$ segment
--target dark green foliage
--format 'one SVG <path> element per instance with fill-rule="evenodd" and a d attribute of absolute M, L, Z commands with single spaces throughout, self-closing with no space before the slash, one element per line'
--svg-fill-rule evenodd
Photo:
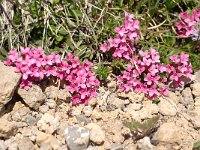
<path fill-rule="evenodd" d="M 200 150 L 200 141 L 198 141 L 194 143 L 193 146 L 193 150 Z"/>
<path fill-rule="evenodd" d="M 98 61 L 101 55 L 99 50 L 102 43 L 116 34 L 113 31 L 116 26 L 120 26 L 124 19 L 124 12 L 126 11 L 134 14 L 136 19 L 140 20 L 141 39 L 135 44 L 138 49 L 146 50 L 152 47 L 157 48 L 161 55 L 161 61 L 166 64 L 169 56 L 176 53 L 185 52 L 190 54 L 190 59 L 193 65 L 194 69 L 200 68 L 200 61 L 196 61 L 200 59 L 200 53 L 197 49 L 197 44 L 189 38 L 185 39 L 180 39 L 176 33 L 175 24 L 178 20 L 178 14 L 182 11 L 191 10 L 200 6 L 199 0 L 119 0 L 114 0 L 109 2 L 104 0 L 88 0 L 87 3 L 83 0 L 52 0 L 48 1 L 38 0 L 27 0 L 22 4 L 17 0 L 13 2 L 14 4 L 14 17 L 10 19 L 14 27 L 6 25 L 8 21 L 0 14 L 1 21 L 0 26 L 1 31 L 0 35 L 0 44 L 6 51 L 23 46 L 42 46 L 47 53 L 53 52 L 62 54 L 65 49 L 69 49 L 83 60 L 83 59 L 96 60 Z M 102 56 L 102 61 L 107 61 L 111 62 L 107 54 Z M 112 65 L 115 69 L 124 68 L 114 62 Z M 5 59 L 5 55 L 0 54 L 0 60 Z"/>
<path fill-rule="evenodd" d="M 157 116 L 152 118 L 151 118 L 143 122 L 142 123 L 135 120 L 134 119 L 130 122 L 126 122 L 122 123 L 125 124 L 123 125 L 127 127 L 133 132 L 135 140 L 137 140 L 149 135 L 157 129 L 158 125 L 159 116 Z"/>
<path fill-rule="evenodd" d="M 110 71 L 109 67 L 107 67 L 101 64 L 101 66 L 100 64 L 96 70 L 95 71 L 96 76 L 97 74 L 98 79 L 102 81 L 106 79 L 107 79 L 108 75 L 109 77 Z"/>

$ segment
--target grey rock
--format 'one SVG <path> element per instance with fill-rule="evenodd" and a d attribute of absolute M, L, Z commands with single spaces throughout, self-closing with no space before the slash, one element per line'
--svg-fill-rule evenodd
<path fill-rule="evenodd" d="M 40 87 L 36 85 L 34 85 L 28 90 L 27 90 L 19 88 L 18 90 L 18 94 L 22 97 L 24 101 L 27 105 L 35 110 L 38 110 L 39 106 L 43 103 L 46 97 L 45 94 L 44 95 Z"/>
<path fill-rule="evenodd" d="M 26 118 L 26 121 L 29 126 L 34 126 L 37 122 L 38 120 L 34 117 L 30 115 L 29 114 Z"/>
<path fill-rule="evenodd" d="M 86 124 L 91 122 L 91 120 L 90 119 L 85 117 L 86 116 L 81 115 L 77 115 L 75 116 L 78 121 L 80 122 L 84 122 Z"/>
<path fill-rule="evenodd" d="M 65 130 L 65 139 L 68 146 L 70 150 L 82 150 L 86 149 L 89 143 L 89 138 L 90 134 L 89 133 L 89 129 L 79 126 L 70 126 L 66 129 Z"/>
<path fill-rule="evenodd" d="M 153 150 L 153 146 L 150 141 L 150 138 L 148 137 L 143 137 L 145 138 L 141 139 L 137 142 L 137 146 L 138 150 Z"/>
<path fill-rule="evenodd" d="M 21 76 L 21 74 L 19 73 L 15 73 L 15 68 L 6 66 L 1 62 L 0 63 L 0 78 L 1 76 L 0 81 L 0 106 L 7 104 L 11 99 L 15 91 L 15 90 L 19 83 Z"/>

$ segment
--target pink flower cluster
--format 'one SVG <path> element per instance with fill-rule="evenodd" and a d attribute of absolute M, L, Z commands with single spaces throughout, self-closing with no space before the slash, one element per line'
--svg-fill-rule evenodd
<path fill-rule="evenodd" d="M 184 77 L 191 78 L 192 68 L 191 64 L 188 64 L 188 60 L 189 56 L 188 55 L 183 53 L 182 52 L 180 56 L 177 55 L 170 57 L 170 59 L 172 63 L 167 65 L 160 64 L 160 57 L 158 53 L 155 49 L 150 49 L 150 51 L 139 51 L 139 56 L 134 56 L 132 59 L 130 64 L 128 64 L 126 69 L 121 76 L 118 76 L 117 80 L 119 87 L 119 92 L 131 92 L 129 91 L 143 92 L 149 99 L 153 99 L 157 97 L 161 94 L 166 96 L 169 88 L 169 83 L 172 83 L 173 87 L 176 88 L 184 85 L 183 84 L 182 77 Z"/>
<path fill-rule="evenodd" d="M 117 83 L 119 87 L 118 91 L 121 92 L 131 92 L 129 91 L 143 92 L 148 98 L 153 99 L 161 95 L 166 95 L 169 88 L 169 84 L 171 84 L 176 88 L 183 85 L 182 77 L 190 78 L 192 71 L 192 66 L 188 63 L 189 55 L 183 53 L 179 56 L 177 55 L 170 57 L 171 63 L 167 65 L 160 64 L 160 58 L 159 54 L 155 49 L 151 48 L 150 51 L 139 51 L 134 48 L 134 41 L 139 38 L 138 29 L 139 31 L 139 21 L 133 20 L 133 16 L 126 13 L 125 16 L 126 19 L 121 27 L 116 27 L 115 30 L 118 34 L 117 38 L 113 39 L 108 39 L 108 44 L 105 42 L 101 47 L 101 51 L 105 52 L 113 50 L 114 52 L 113 56 L 115 60 L 116 59 L 124 60 L 129 62 L 123 74 L 117 77 Z"/>
<path fill-rule="evenodd" d="M 92 63 L 86 62 L 82 64 L 79 61 L 78 57 L 74 57 L 70 52 L 66 56 L 66 60 L 61 61 L 60 55 L 53 54 L 49 55 L 45 55 L 42 48 L 35 49 L 33 48 L 20 48 L 21 54 L 20 54 L 15 50 L 10 51 L 7 61 L 4 63 L 7 65 L 16 67 L 16 71 L 22 73 L 22 81 L 20 85 L 22 89 L 23 88 L 27 90 L 31 87 L 32 83 L 35 82 L 40 81 L 47 78 L 51 76 L 56 77 L 62 80 L 66 81 L 67 85 L 66 88 L 72 95 L 72 100 L 73 104 L 83 103 L 87 104 L 90 97 L 94 97 L 96 94 L 96 89 L 99 85 L 99 82 L 90 68 Z"/>
<path fill-rule="evenodd" d="M 113 55 L 114 59 L 119 59 L 130 60 L 132 56 L 135 51 L 134 45 L 133 41 L 139 39 L 139 31 L 138 33 L 139 25 L 139 21 L 137 20 L 133 20 L 134 15 L 130 15 L 127 13 L 125 13 L 125 20 L 122 26 L 118 27 L 115 28 L 115 32 L 117 33 L 117 38 L 116 36 L 113 40 L 112 38 L 108 39 L 108 43 L 106 42 L 102 45 L 100 49 L 102 52 L 113 51 Z"/>
<path fill-rule="evenodd" d="M 200 22 L 200 9 L 197 9 L 193 11 L 191 17 L 187 12 L 183 12 L 179 14 L 179 16 L 181 20 L 181 21 L 176 24 L 176 25 L 178 32 L 179 35 L 184 37 L 185 35 L 185 37 L 196 36 L 199 34 L 200 30 L 198 26 L 199 26 Z"/>
<path fill-rule="evenodd" d="M 182 78 L 186 78 L 190 79 L 192 74 L 192 67 L 191 63 L 187 62 L 189 61 L 189 55 L 187 54 L 181 53 L 180 56 L 176 55 L 170 57 L 170 61 L 171 63 L 167 65 L 166 66 L 166 75 L 168 78 L 168 82 L 170 82 L 172 83 L 172 87 L 176 88 L 179 87 L 183 86 L 184 84 L 184 79 Z"/>

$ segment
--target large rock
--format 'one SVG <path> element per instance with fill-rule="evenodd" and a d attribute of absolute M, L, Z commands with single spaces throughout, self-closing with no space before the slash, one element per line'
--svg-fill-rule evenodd
<path fill-rule="evenodd" d="M 0 63 L 0 106 L 3 105 L 7 104 L 11 99 L 15 90 L 18 85 L 21 78 L 21 74 L 19 73 L 15 73 L 15 68 L 6 66 L 1 62 Z"/>
<path fill-rule="evenodd" d="M 180 102 L 186 107 L 186 108 L 190 110 L 194 108 L 194 101 L 191 90 L 188 86 L 187 88 L 185 88 L 182 92 L 183 99 L 182 97 L 181 100 Z"/>
<path fill-rule="evenodd" d="M 26 137 L 25 137 L 23 138 L 19 141 L 19 142 L 18 146 L 19 150 L 35 150 L 34 145 L 30 139 Z"/>
<path fill-rule="evenodd" d="M 0 121 L 0 138 L 8 138 L 16 133 L 17 128 L 16 127 L 13 123 L 1 118 Z"/>
<path fill-rule="evenodd" d="M 162 124 L 156 133 L 154 134 L 153 139 L 154 140 L 158 141 L 160 143 L 158 144 L 169 145 L 167 144 L 172 145 L 179 145 L 181 143 L 182 137 L 183 139 L 181 132 L 182 134 L 182 129 L 180 127 L 176 126 L 174 122 L 169 122 L 171 123 L 166 123 Z"/>
<path fill-rule="evenodd" d="M 90 140 L 94 143 L 99 145 L 103 143 L 105 139 L 105 134 L 103 130 L 102 130 L 100 126 L 94 123 L 91 123 L 87 125 L 86 128 L 90 129 Z"/>
<path fill-rule="evenodd" d="M 172 101 L 171 101 L 168 99 L 163 99 L 163 97 L 158 105 L 159 107 L 159 111 L 162 115 L 169 116 L 175 116 L 177 112 L 176 108 L 176 104 Z"/>
<path fill-rule="evenodd" d="M 199 82 L 200 84 L 200 70 L 199 70 L 195 72 L 195 82 Z"/>
<path fill-rule="evenodd" d="M 21 87 L 18 91 L 18 94 L 22 97 L 24 101 L 29 107 L 35 109 L 33 110 L 37 110 L 39 107 L 44 101 L 46 97 L 45 94 L 44 95 L 40 87 L 36 85 L 33 85 L 29 90 L 21 89 Z"/>
<path fill-rule="evenodd" d="M 68 146 L 70 150 L 82 150 L 86 149 L 89 143 L 89 138 L 90 136 L 89 129 L 83 127 L 77 126 L 69 126 L 65 131 L 65 138 L 67 145 Z"/>
<path fill-rule="evenodd" d="M 195 82 L 192 86 L 192 94 L 196 97 L 200 97 L 200 82 L 196 83 Z"/>
<path fill-rule="evenodd" d="M 195 129 L 200 129 L 200 109 L 198 106 L 195 110 L 188 112 L 190 122 L 192 123 Z"/>

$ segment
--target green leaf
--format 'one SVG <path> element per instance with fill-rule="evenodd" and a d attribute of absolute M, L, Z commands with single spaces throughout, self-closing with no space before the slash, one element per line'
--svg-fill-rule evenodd
<path fill-rule="evenodd" d="M 53 0 L 54 5 L 55 4 L 57 4 L 61 1 L 59 0 Z"/>
<path fill-rule="evenodd" d="M 56 36 L 56 41 L 59 42 L 63 40 L 63 36 L 59 35 Z"/>
<path fill-rule="evenodd" d="M 95 71 L 96 74 L 99 79 L 100 81 L 101 79 L 101 81 L 106 79 L 109 75 L 110 74 L 110 70 L 109 67 L 106 67 L 103 65 L 101 63 Z"/>

